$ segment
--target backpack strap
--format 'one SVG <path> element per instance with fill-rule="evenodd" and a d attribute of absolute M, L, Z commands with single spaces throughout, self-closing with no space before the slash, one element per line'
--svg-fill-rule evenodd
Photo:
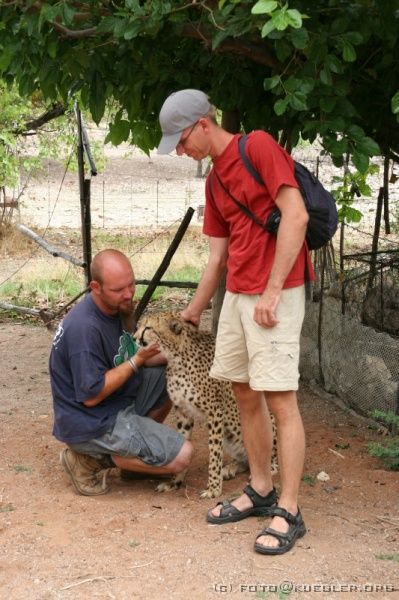
<path fill-rule="evenodd" d="M 210 177 L 215 176 L 218 182 L 226 194 L 231 198 L 241 211 L 245 213 L 246 216 L 254 221 L 254 222 L 267 231 L 264 223 L 255 215 L 251 212 L 249 208 L 238 200 L 229 190 L 225 185 L 214 168 L 213 167 Z M 210 180 L 210 189 L 212 192 L 212 180 Z"/>
<path fill-rule="evenodd" d="M 256 170 L 250 161 L 246 152 L 245 147 L 246 147 L 247 135 L 240 136 L 238 143 L 240 156 L 247 170 L 258 183 L 264 186 L 265 185 L 260 175 Z"/>

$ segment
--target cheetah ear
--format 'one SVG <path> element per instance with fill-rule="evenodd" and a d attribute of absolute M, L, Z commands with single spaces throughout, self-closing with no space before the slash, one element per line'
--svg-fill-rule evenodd
<path fill-rule="evenodd" d="M 169 327 L 171 331 L 177 335 L 180 335 L 183 330 L 183 324 L 181 320 L 179 319 L 173 318 L 169 323 Z"/>

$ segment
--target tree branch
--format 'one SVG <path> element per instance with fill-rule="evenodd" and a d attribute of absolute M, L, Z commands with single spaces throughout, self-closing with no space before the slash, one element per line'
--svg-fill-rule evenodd
<path fill-rule="evenodd" d="M 25 123 L 24 128 L 14 131 L 15 134 L 24 135 L 29 135 L 29 131 L 38 129 L 50 121 L 66 113 L 66 108 L 63 104 L 59 103 L 52 106 L 53 107 L 35 119 L 32 120 Z"/>
<path fill-rule="evenodd" d="M 241 41 L 231 38 L 223 40 L 215 51 L 225 53 L 229 52 L 233 54 L 240 55 L 253 61 L 264 65 L 274 69 L 279 69 L 281 66 L 278 60 L 265 49 L 250 43 Z M 182 33 L 185 37 L 189 37 L 203 41 L 209 48 L 212 44 L 212 40 L 211 36 L 200 28 L 190 24 L 184 26 Z"/>
<path fill-rule="evenodd" d="M 221 42 L 215 51 L 219 53 L 229 53 L 242 56 L 252 61 L 277 70 L 280 66 L 279 61 L 263 47 L 236 39 L 232 38 L 228 38 Z M 82 39 L 95 36 L 100 34 L 96 26 L 78 30 L 71 29 L 56 21 L 49 21 L 49 24 L 62 34 L 62 37 L 73 39 Z M 212 36 L 202 28 L 193 24 L 188 24 L 183 27 L 182 32 L 183 36 L 201 40 L 209 49 L 212 45 Z M 204 1 L 192 0 L 185 5 L 170 12 L 175 12 L 188 9 L 194 7 L 209 11 L 212 15 L 212 9 Z M 84 10 L 74 15 L 74 21 L 84 21 L 93 14 Z M 29 8 L 31 10 L 39 10 L 42 4 L 41 0 L 39 0 Z M 88 7 L 83 3 L 76 3 L 75 6 L 79 6 L 84 9 Z M 109 12 L 103 7 L 99 14 L 106 14 Z M 107 35 L 107 31 L 102 33 Z M 220 28 L 215 22 L 216 27 Z"/>
<path fill-rule="evenodd" d="M 62 33 L 64 37 L 78 39 L 84 38 L 91 37 L 98 35 L 97 27 L 93 27 L 85 29 L 79 30 L 72 30 L 54 21 L 49 21 L 49 24 L 53 25 L 55 29 L 56 29 Z"/>

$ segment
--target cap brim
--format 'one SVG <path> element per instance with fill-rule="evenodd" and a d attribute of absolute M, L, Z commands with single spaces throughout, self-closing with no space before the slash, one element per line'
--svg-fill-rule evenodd
<path fill-rule="evenodd" d="M 163 135 L 157 150 L 157 154 L 168 154 L 173 151 L 176 147 L 180 139 L 182 132 L 178 132 L 173 134 L 167 135 Z"/>

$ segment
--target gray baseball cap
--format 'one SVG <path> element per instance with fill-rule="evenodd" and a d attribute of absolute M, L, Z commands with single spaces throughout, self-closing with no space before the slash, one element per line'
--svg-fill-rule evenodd
<path fill-rule="evenodd" d="M 166 99 L 161 109 L 159 116 L 159 120 L 163 136 L 158 147 L 158 154 L 167 154 L 176 148 L 184 129 L 192 125 L 199 119 L 207 114 L 211 106 L 207 96 L 203 91 L 192 89 L 185 89 L 173 93 Z"/>

